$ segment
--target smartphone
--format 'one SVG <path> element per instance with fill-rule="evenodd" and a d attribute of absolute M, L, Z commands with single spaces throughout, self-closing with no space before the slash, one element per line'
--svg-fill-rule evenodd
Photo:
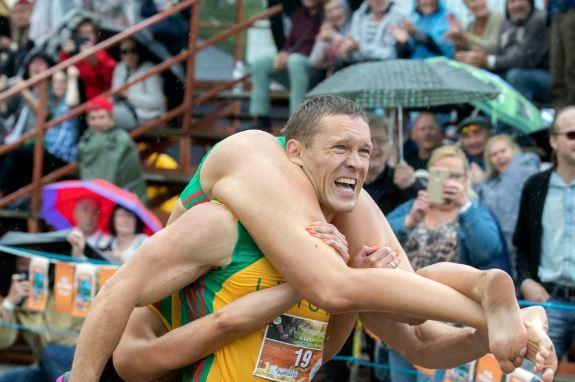
<path fill-rule="evenodd" d="M 427 190 L 428 192 L 428 200 L 430 204 L 434 204 L 439 205 L 447 203 L 443 198 L 443 184 L 449 177 L 449 170 L 445 169 L 437 168 L 430 168 L 429 175 Z"/>

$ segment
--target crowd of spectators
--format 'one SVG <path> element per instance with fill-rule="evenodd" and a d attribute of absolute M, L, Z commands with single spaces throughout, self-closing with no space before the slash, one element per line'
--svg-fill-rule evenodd
<path fill-rule="evenodd" d="M 430 111 L 404 114 L 409 126 L 398 126 L 388 109 L 369 115 L 373 149 L 365 187 L 387 218 L 415 270 L 440 262 L 458 262 L 482 269 L 499 268 L 511 273 L 524 299 L 533 302 L 571 303 L 575 292 L 574 252 L 575 156 L 575 107 L 561 109 L 548 133 L 555 160 L 552 164 L 545 163 L 528 148 L 520 147 L 513 136 L 502 134 L 487 115 L 476 114 L 456 120 Z M 575 0 L 548 0 L 547 14 L 528 0 L 507 0 L 500 13 L 488 8 L 486 0 L 464 0 L 473 20 L 465 26 L 442 0 L 415 0 L 413 12 L 406 14 L 391 0 L 305 0 L 284 2 L 284 15 L 273 18 L 271 26 L 278 53 L 251 61 L 252 83 L 249 110 L 258 128 L 271 131 L 270 107 L 270 83 L 277 81 L 288 89 L 290 113 L 301 103 L 312 84 L 339 69 L 362 62 L 402 58 L 414 60 L 443 55 L 490 71 L 500 76 L 536 106 L 564 107 L 575 104 L 575 28 Z M 86 115 L 69 119 L 48 130 L 44 138 L 44 174 L 76 161 L 80 180 L 105 179 L 147 201 L 147 194 L 138 148 L 127 131 L 166 112 L 163 76 L 155 75 L 108 100 L 100 94 L 133 80 L 152 67 L 144 46 L 134 38 L 120 42 L 118 56 L 103 50 L 52 76 L 48 97 L 48 114 L 52 119 L 64 115 L 76 105 L 87 101 Z M 0 52 L 0 89 L 6 90 L 95 45 L 100 39 L 100 26 L 93 18 L 84 18 L 71 27 L 72 34 L 61 42 L 57 56 L 36 47 L 30 21 L 44 1 L 18 0 L 11 10 L 0 2 Z M 117 205 L 109 222 L 109 234 L 98 228 L 98 201 L 84 198 L 77 203 L 74 214 L 77 225 L 66 234 L 73 257 L 84 258 L 88 247 L 101 251 L 106 259 L 119 263 L 126 262 L 145 239 L 142 221 L 130 211 Z M 10 144 L 35 127 L 40 88 L 33 87 L 0 103 L 0 138 L 3 144 Z M 16 267 L 0 313 L 2 321 L 37 322 L 55 330 L 75 330 L 79 322 L 57 318 L 50 301 L 44 315 L 34 317 L 18 307 L 29 293 L 18 275 L 28 266 L 21 261 Z M 24 145 L 0 158 L 0 196 L 9 194 L 29 183 L 32 175 L 21 168 L 32 168 L 33 145 Z M 14 371 L 25 377 L 39 373 L 44 377 L 55 375 L 52 364 L 63 360 L 53 354 L 72 354 L 73 342 L 36 334 L 26 338 L 40 362 L 39 366 Z M 551 335 L 559 356 L 565 353 L 574 335 L 565 329 L 574 323 L 572 314 L 549 310 Z M 158 39 L 164 41 L 173 55 L 184 45 L 172 36 L 175 30 L 186 31 L 182 21 L 174 19 L 152 31 Z M 413 368 L 396 353 L 386 353 L 384 344 L 377 344 L 376 361 L 404 370 Z M 371 378 L 399 382 L 422 379 L 414 373 L 395 372 Z M 348 380 L 341 363 L 328 364 L 326 381 Z M 147 17 L 167 5 L 156 1 L 143 1 L 140 17 Z M 14 332 L 0 327 L 0 349 L 14 343 Z M 398 142 L 397 129 L 405 127 L 404 142 Z M 440 194 L 430 196 L 433 181 Z M 53 31 L 57 25 L 43 24 L 42 28 Z M 115 15 L 117 23 L 133 23 Z M 68 351 L 54 350 L 50 346 L 65 346 Z M 448 174 L 436 182 L 434 173 Z M 447 133 L 447 124 L 453 128 L 455 135 Z M 398 147 L 403 146 L 404 157 L 400 157 Z"/>

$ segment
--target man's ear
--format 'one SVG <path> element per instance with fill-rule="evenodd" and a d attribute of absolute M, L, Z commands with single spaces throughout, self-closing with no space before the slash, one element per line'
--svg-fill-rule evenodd
<path fill-rule="evenodd" d="M 289 139 L 286 144 L 286 151 L 288 159 L 293 163 L 297 164 L 299 166 L 303 166 L 303 143 L 294 139 Z"/>
<path fill-rule="evenodd" d="M 557 149 L 557 135 L 553 134 L 549 134 L 549 143 L 553 150 L 556 151 Z"/>

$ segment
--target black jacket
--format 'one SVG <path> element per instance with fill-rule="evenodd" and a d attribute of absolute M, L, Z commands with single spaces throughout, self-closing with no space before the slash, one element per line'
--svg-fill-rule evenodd
<path fill-rule="evenodd" d="M 528 179 L 523 188 L 516 228 L 513 239 L 513 243 L 517 250 L 517 274 L 519 286 L 526 279 L 530 278 L 539 282 L 538 274 L 541 252 L 542 222 L 542 216 L 549 185 L 551 175 L 555 168 L 550 169 L 533 175 Z"/>
<path fill-rule="evenodd" d="M 369 193 L 384 214 L 387 214 L 403 203 L 411 199 L 416 198 L 419 190 L 423 189 L 423 187 L 417 179 L 414 184 L 403 190 L 393 183 L 395 170 L 392 166 L 387 165 L 382 173 L 369 185 L 364 185 L 364 189 Z"/>

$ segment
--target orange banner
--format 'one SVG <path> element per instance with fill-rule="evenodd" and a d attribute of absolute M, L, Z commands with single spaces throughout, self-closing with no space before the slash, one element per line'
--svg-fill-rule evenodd
<path fill-rule="evenodd" d="M 48 275 L 49 263 L 48 259 L 40 257 L 32 257 L 29 268 L 29 277 L 30 289 L 27 307 L 32 310 L 43 312 L 45 309 L 48 296 L 48 281 L 49 283 Z"/>
<path fill-rule="evenodd" d="M 476 373 L 475 382 L 501 382 L 503 378 L 503 374 L 495 357 L 491 354 L 487 354 L 478 360 L 476 366 Z"/>
<path fill-rule="evenodd" d="M 99 270 L 99 289 L 101 289 L 104 285 L 115 273 L 118 269 L 118 267 L 100 267 Z"/>
<path fill-rule="evenodd" d="M 96 267 L 91 264 L 80 264 L 76 266 L 76 270 L 74 278 L 73 301 L 71 313 L 73 317 L 86 317 L 96 292 Z"/>
<path fill-rule="evenodd" d="M 70 315 L 73 301 L 73 292 L 74 274 L 75 268 L 73 264 L 62 262 L 57 263 L 55 268 L 54 291 L 56 310 L 61 313 L 69 313 Z"/>

